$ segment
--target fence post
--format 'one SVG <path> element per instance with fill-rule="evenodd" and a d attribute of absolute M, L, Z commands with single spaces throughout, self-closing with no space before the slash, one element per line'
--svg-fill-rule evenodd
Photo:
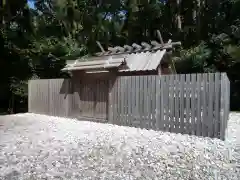
<path fill-rule="evenodd" d="M 229 87 L 227 87 L 228 83 L 227 85 L 227 77 L 225 73 L 221 73 L 221 92 L 220 96 L 221 101 L 220 106 L 220 139 L 225 140 L 225 132 L 227 124 L 228 118 L 228 114 L 227 116 L 228 110 L 226 104 L 228 104 L 228 100 L 226 96 L 228 95 L 228 91 L 227 93 Z"/>
<path fill-rule="evenodd" d="M 109 91 L 108 96 L 108 112 L 107 116 L 108 120 L 109 123 L 113 123 L 114 119 L 113 121 L 113 102 L 114 104 L 112 94 L 113 89 L 112 91 L 113 85 L 113 81 L 114 80 L 110 79 L 108 84 L 109 88 L 108 86 L 108 93 Z"/>
<path fill-rule="evenodd" d="M 161 91 L 162 89 L 160 88 L 161 82 L 160 76 L 159 78 L 157 75 L 156 80 L 156 95 L 155 93 L 156 101 L 156 130 L 161 130 L 161 123 L 160 123 L 162 120 L 160 116 L 161 112 Z"/>
<path fill-rule="evenodd" d="M 28 80 L 28 112 L 31 112 L 31 80 Z"/>

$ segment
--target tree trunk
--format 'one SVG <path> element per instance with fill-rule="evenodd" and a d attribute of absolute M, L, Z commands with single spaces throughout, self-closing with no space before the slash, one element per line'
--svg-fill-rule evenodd
<path fill-rule="evenodd" d="M 182 27 L 181 12 L 181 0 L 177 0 L 176 2 L 177 8 L 176 6 L 177 10 L 176 19 L 177 24 L 177 28 L 180 33 L 182 31 Z"/>

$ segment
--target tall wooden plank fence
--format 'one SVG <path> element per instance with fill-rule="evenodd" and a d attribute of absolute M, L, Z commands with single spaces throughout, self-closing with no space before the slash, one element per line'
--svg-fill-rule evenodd
<path fill-rule="evenodd" d="M 119 77 L 115 80 L 97 81 L 86 84 L 67 79 L 31 80 L 29 83 L 29 112 L 59 116 L 73 117 L 83 119 L 87 117 L 91 120 L 102 122 L 107 122 L 120 125 L 137 127 L 149 129 L 203 136 L 214 137 L 224 139 L 226 130 L 229 112 L 230 86 L 226 73 L 210 73 L 208 74 L 184 74 L 157 76 L 127 76 Z"/>

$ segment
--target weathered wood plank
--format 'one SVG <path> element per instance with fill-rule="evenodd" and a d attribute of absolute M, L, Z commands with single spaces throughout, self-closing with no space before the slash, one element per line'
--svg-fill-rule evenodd
<path fill-rule="evenodd" d="M 201 95 L 202 89 L 201 91 L 202 85 L 201 86 L 202 82 L 202 78 L 201 74 L 197 74 L 197 81 L 196 96 L 197 104 L 196 102 L 197 107 L 196 110 L 196 114 L 197 130 L 196 135 L 201 136 L 202 136 L 202 112 L 201 99 Z"/>
<path fill-rule="evenodd" d="M 161 87 L 164 87 L 161 90 L 161 99 L 162 97 L 161 108 L 162 114 L 163 120 L 162 118 L 163 126 L 163 130 L 166 131 L 167 129 L 167 117 L 166 112 L 167 114 L 166 108 L 167 110 L 167 105 L 166 101 L 168 100 L 166 93 L 166 76 L 162 76 L 161 79 Z"/>
<path fill-rule="evenodd" d="M 191 125 L 192 123 L 191 130 L 192 132 L 191 133 L 192 135 L 196 135 L 197 124 L 196 121 L 196 112 L 195 114 L 197 104 L 196 97 L 196 87 L 197 89 L 196 80 L 196 74 L 191 74 L 191 82 L 190 86 L 191 102 L 191 107 L 190 105 L 191 111 Z"/>
<path fill-rule="evenodd" d="M 151 85 L 152 83 L 151 91 L 152 89 L 151 94 L 151 109 L 150 107 L 151 111 L 151 128 L 155 130 L 157 129 L 156 126 L 156 76 L 151 76 Z"/>
<path fill-rule="evenodd" d="M 230 82 L 226 73 L 225 72 L 226 82 L 226 87 L 227 91 L 226 98 L 226 115 L 225 124 L 225 128 L 227 128 L 229 116 L 230 108 Z"/>
<path fill-rule="evenodd" d="M 179 98 L 179 80 L 180 80 L 178 75 L 175 75 L 174 88 L 174 111 L 175 127 L 175 131 L 176 133 L 180 133 L 180 129 L 179 131 L 180 127 L 179 114 L 179 106 L 180 108 L 179 103 L 180 101 L 179 100 L 180 96 Z"/>
<path fill-rule="evenodd" d="M 207 101 L 208 85 L 208 74 L 203 74 L 203 84 L 202 99 L 203 105 L 202 103 L 203 109 L 203 117 L 202 132 L 203 136 L 207 136 L 208 127 L 207 125 L 208 121 L 207 112 Z"/>
<path fill-rule="evenodd" d="M 115 94 L 114 89 L 115 91 L 114 87 L 114 83 L 112 79 L 110 79 L 109 82 L 109 90 L 108 95 L 109 93 L 108 108 L 109 106 L 108 113 L 108 121 L 109 123 L 113 123 L 114 119 L 114 114 L 113 114 L 115 110 L 115 107 L 114 94 L 115 96 L 114 92 Z"/>
<path fill-rule="evenodd" d="M 145 127 L 144 122 L 144 113 L 143 115 L 144 109 L 144 92 L 143 94 L 144 90 L 144 80 L 143 76 L 141 76 L 139 77 L 140 89 L 139 93 L 140 101 L 139 107 L 140 119 L 140 123 L 141 121 L 140 125 L 141 123 L 140 127 L 143 128 Z"/>
<path fill-rule="evenodd" d="M 160 83 L 159 81 L 160 89 L 160 100 L 159 98 L 160 104 L 160 109 L 161 107 L 160 112 L 160 130 L 165 130 L 164 119 L 164 89 L 163 91 L 164 87 L 163 89 L 164 85 L 164 76 L 163 76 L 159 77 L 159 79 Z"/>
<path fill-rule="evenodd" d="M 208 75 L 209 77 L 209 86 L 208 101 L 208 127 L 209 127 L 208 130 L 208 135 L 209 137 L 213 137 L 214 131 L 213 129 L 214 125 L 213 123 L 215 122 L 214 119 L 213 112 L 214 114 L 213 109 L 213 105 L 214 89 L 214 74 L 212 73 Z"/>
<path fill-rule="evenodd" d="M 169 112 L 169 127 L 171 132 L 174 132 L 175 128 L 173 127 L 175 126 L 174 121 L 174 115 L 173 117 L 174 113 L 174 93 L 173 95 L 174 91 L 174 75 L 170 75 L 169 78 L 169 108 L 168 106 Z"/>
<path fill-rule="evenodd" d="M 224 134 L 225 136 L 224 130 L 225 132 L 224 127 L 224 123 L 225 125 L 224 120 L 224 111 L 223 113 L 224 109 L 224 99 L 225 101 L 224 94 L 225 89 L 224 84 L 224 74 L 221 74 L 221 86 L 220 91 L 221 89 L 221 94 L 220 99 L 221 97 L 220 108 L 220 138 L 224 140 Z"/>
<path fill-rule="evenodd" d="M 121 95 L 122 107 L 122 114 L 121 112 L 122 116 L 122 122 L 121 122 L 124 126 L 126 124 L 125 109 L 125 105 L 126 107 L 125 102 L 126 104 L 125 91 L 125 77 L 122 77 L 122 80 L 121 87 L 122 85 L 121 92 L 122 97 Z"/>
<path fill-rule="evenodd" d="M 191 116 L 191 111 L 190 107 L 191 103 L 191 74 L 187 74 L 186 77 L 186 111 L 185 109 L 186 115 L 185 114 L 186 120 L 186 128 L 187 134 L 191 134 L 192 133 L 191 129 L 192 127 L 191 118 L 190 120 Z"/>
<path fill-rule="evenodd" d="M 132 123 L 131 121 L 132 126 L 137 127 L 136 120 L 136 92 L 137 94 L 136 85 L 136 76 L 133 76 L 132 81 L 132 86 L 131 101 L 131 105 L 132 103 L 131 107 L 132 119 Z"/>
<path fill-rule="evenodd" d="M 156 101 L 155 99 L 156 103 L 156 130 L 161 130 L 161 108 L 160 110 L 161 106 L 161 86 L 160 88 L 161 84 L 161 80 L 157 75 L 156 80 Z"/>
<path fill-rule="evenodd" d="M 116 115 L 116 119 L 115 124 L 119 125 L 121 120 L 121 91 L 120 87 L 121 89 L 121 83 L 120 85 L 121 78 L 119 77 L 117 77 L 116 88 L 117 93 L 115 94 L 117 95 L 116 100 L 117 98 L 116 110 L 117 114 Z"/>
<path fill-rule="evenodd" d="M 128 81 L 127 77 L 128 79 L 127 75 L 125 78 L 124 76 L 124 102 L 125 100 L 124 105 L 124 109 L 125 121 L 125 125 L 129 124 L 128 123 L 128 100 L 129 102 L 128 95 L 128 90 L 129 92 L 128 85 Z"/>
<path fill-rule="evenodd" d="M 126 94 L 127 92 L 127 120 L 128 118 L 127 124 L 130 126 L 132 126 L 132 114 L 131 110 L 132 102 L 131 98 L 132 90 L 133 87 L 131 86 L 133 85 L 132 82 L 132 77 L 128 77 L 127 80 L 127 88 L 128 86 L 127 90 Z"/>
<path fill-rule="evenodd" d="M 120 97 L 119 88 L 120 90 L 119 82 L 120 80 L 118 76 L 116 79 L 115 86 L 116 84 L 115 89 L 115 93 L 116 91 L 115 96 L 116 94 L 115 101 L 116 99 L 115 106 L 115 113 L 114 124 L 119 124 L 119 116 L 120 102 L 119 97 L 120 99 L 119 95 Z"/>
<path fill-rule="evenodd" d="M 136 119 L 138 127 L 141 127 L 140 118 L 140 113 L 139 109 L 140 111 L 140 105 L 139 107 L 140 101 L 140 86 L 139 81 L 140 79 L 137 75 L 136 77 L 136 97 L 135 95 L 136 99 L 136 107 L 135 111 Z"/>
<path fill-rule="evenodd" d="M 146 76 L 147 84 L 147 93 L 146 98 L 147 104 L 146 115 L 146 119 L 147 129 L 151 129 L 151 119 L 152 121 L 151 116 L 151 77 L 153 76 Z"/>
<path fill-rule="evenodd" d="M 166 115 L 165 121 L 166 125 L 165 128 L 166 126 L 166 131 L 170 131 L 170 95 L 169 97 L 170 87 L 169 85 L 170 81 L 170 76 L 166 75 L 165 78 L 165 88 L 166 86 L 164 93 L 165 91 L 165 103 L 163 104 L 166 104 L 165 109 L 165 117 Z"/>
<path fill-rule="evenodd" d="M 182 74 L 180 76 L 180 132 L 183 133 L 185 132 L 185 128 L 184 115 L 184 108 L 185 110 L 184 103 L 185 105 L 184 100 L 184 95 L 185 93 L 184 88 L 185 76 L 186 75 Z"/>
<path fill-rule="evenodd" d="M 146 121 L 149 119 L 147 119 L 148 103 L 148 80 L 146 76 L 144 78 L 143 76 L 144 82 L 143 92 L 142 90 L 143 94 L 142 94 L 144 101 L 143 106 L 144 104 L 143 113 L 144 122 L 143 124 L 145 129 L 148 129 L 148 125 Z"/>
<path fill-rule="evenodd" d="M 219 137 L 219 132 L 220 128 L 219 130 L 220 125 L 219 127 L 220 121 L 220 87 L 221 89 L 220 84 L 220 73 L 215 73 L 215 75 L 214 80 L 215 78 L 214 85 L 214 92 L 215 90 L 214 95 L 215 93 L 214 100 L 214 123 L 213 121 L 214 125 L 214 137 Z"/>

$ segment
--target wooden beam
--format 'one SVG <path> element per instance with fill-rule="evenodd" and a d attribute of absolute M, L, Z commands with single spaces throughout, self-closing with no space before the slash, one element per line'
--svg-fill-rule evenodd
<path fill-rule="evenodd" d="M 118 51 L 123 52 L 126 50 L 124 48 L 120 46 L 117 46 L 115 47 Z"/>
<path fill-rule="evenodd" d="M 108 50 L 115 53 L 117 52 L 117 49 L 114 47 L 108 47 Z"/>
<path fill-rule="evenodd" d="M 137 52 L 144 52 L 148 50 L 150 51 L 151 50 L 155 51 L 165 49 L 171 49 L 175 46 L 181 46 L 181 42 L 172 42 L 171 38 L 167 43 L 161 44 L 156 41 L 155 40 L 151 41 L 151 45 L 147 43 L 145 45 L 145 42 L 141 43 L 143 45 L 141 46 L 135 43 L 132 44 L 132 46 L 126 45 L 123 47 L 118 46 L 113 48 L 114 47 L 110 47 L 109 46 L 108 51 L 96 53 L 97 56 L 103 56 L 114 55 L 130 53 Z M 149 46 L 147 45 L 152 46 L 150 45 L 154 46 L 152 47 L 149 49 L 147 49 L 143 48 Z M 124 48 L 124 52 L 123 50 Z M 117 52 L 118 51 L 120 52 Z"/>
<path fill-rule="evenodd" d="M 98 46 L 104 54 L 105 51 L 100 42 L 98 41 L 96 41 L 96 42 Z"/>
<path fill-rule="evenodd" d="M 161 44 L 163 45 L 164 43 L 160 30 L 157 30 L 157 34 Z"/>
<path fill-rule="evenodd" d="M 151 49 L 151 45 L 145 42 L 142 42 L 141 44 L 144 48 L 144 50 L 150 50 Z"/>
<path fill-rule="evenodd" d="M 132 46 L 133 47 L 137 50 L 143 49 L 141 48 L 143 47 L 135 43 L 133 43 Z"/>
<path fill-rule="evenodd" d="M 160 46 L 162 45 L 157 42 L 157 41 L 153 40 L 155 41 L 151 41 L 151 44 L 154 46 Z"/>
<path fill-rule="evenodd" d="M 128 45 L 124 45 L 124 49 L 128 52 L 132 51 L 133 49 L 133 47 Z"/>

